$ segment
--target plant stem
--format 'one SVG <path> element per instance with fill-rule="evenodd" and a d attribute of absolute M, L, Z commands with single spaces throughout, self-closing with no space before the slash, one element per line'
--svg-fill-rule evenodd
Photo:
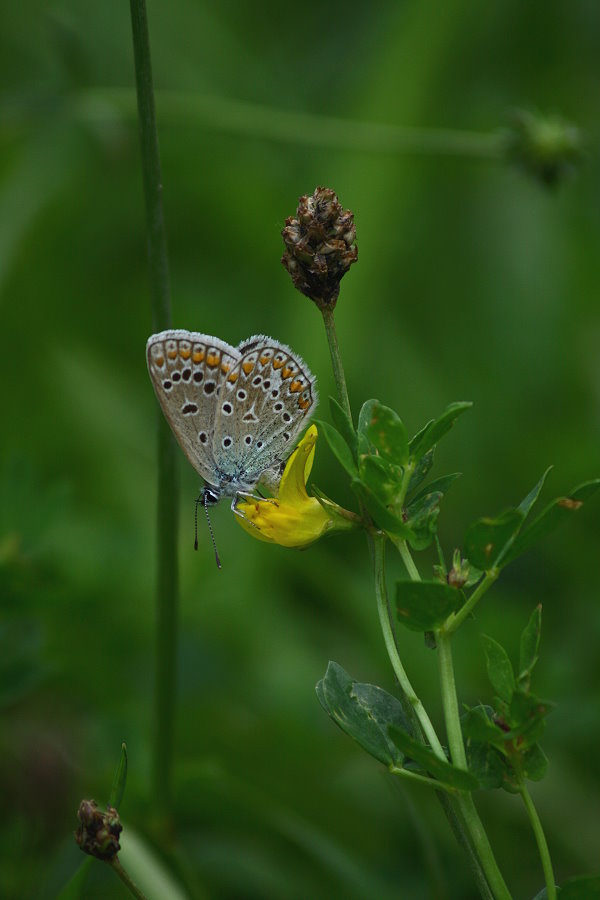
<path fill-rule="evenodd" d="M 388 611 L 387 592 L 385 581 L 384 554 L 385 536 L 378 533 L 371 536 L 375 584 L 378 612 L 386 649 L 399 684 L 408 702 L 414 710 L 420 725 L 432 749 L 440 759 L 446 760 L 443 749 L 427 713 L 410 682 L 399 657 L 389 619 Z"/>
<path fill-rule="evenodd" d="M 451 649 L 451 637 L 440 630 L 435 634 L 440 666 L 440 687 L 449 748 L 452 762 L 457 768 L 467 770 L 467 761 L 460 723 L 458 704 Z M 510 894 L 496 862 L 490 843 L 473 801 L 471 794 L 463 793 L 457 797 L 457 803 L 472 842 L 486 876 L 490 888 L 496 900 L 509 900 Z"/>
<path fill-rule="evenodd" d="M 455 613 L 450 616 L 442 629 L 445 634 L 449 635 L 456 631 L 472 611 L 481 598 L 494 583 L 497 579 L 499 575 L 499 570 L 493 569 L 486 573 L 484 578 L 473 592 L 464 605 Z"/>
<path fill-rule="evenodd" d="M 347 389 L 343 366 L 338 343 L 333 309 L 321 309 L 322 314 L 328 341 L 338 398 L 340 404 L 349 417 L 352 422 L 352 414 Z"/>
<path fill-rule="evenodd" d="M 410 578 L 413 582 L 421 580 L 420 574 L 413 559 L 405 539 L 395 538 L 392 536 L 390 538 L 398 550 Z"/>
<path fill-rule="evenodd" d="M 157 614 L 156 641 L 155 733 L 153 747 L 153 791 L 155 808 L 162 817 L 168 816 L 171 802 L 171 775 L 173 748 L 174 707 L 176 683 L 176 650 L 178 603 L 178 571 L 177 548 L 178 526 L 178 485 L 175 444 L 166 421 L 158 409 L 157 552 L 156 589 Z M 148 237 L 148 249 L 152 302 L 152 317 L 155 330 L 163 330 L 171 326 L 171 308 L 166 237 L 162 205 L 162 187 L 153 88 L 148 26 L 145 0 L 130 0 L 143 179 Z"/>
<path fill-rule="evenodd" d="M 131 894 L 139 900 L 147 900 L 146 896 L 132 880 L 121 864 L 117 856 L 108 862 L 111 867 L 129 890 Z"/>
<path fill-rule="evenodd" d="M 438 791 L 446 792 L 453 796 L 456 796 L 456 788 L 450 787 L 435 779 L 428 776 L 424 776 L 404 768 L 399 768 L 395 766 L 390 766 L 389 770 L 391 775 L 397 775 L 409 780 L 431 787 Z"/>
<path fill-rule="evenodd" d="M 553 870 L 549 850 L 541 822 L 525 783 L 521 783 L 519 790 L 527 811 L 536 840 L 542 864 L 546 886 L 547 900 L 556 900 L 557 895 Z"/>

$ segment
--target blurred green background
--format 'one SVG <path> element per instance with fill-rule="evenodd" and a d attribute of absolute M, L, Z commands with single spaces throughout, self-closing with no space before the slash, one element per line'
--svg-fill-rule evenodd
<path fill-rule="evenodd" d="M 445 502 L 439 529 L 447 553 L 460 544 L 468 522 L 519 501 L 551 462 L 555 465 L 544 499 L 600 474 L 600 188 L 598 104 L 600 6 L 595 1 L 476 4 L 465 0 L 295 5 L 150 0 L 149 11 L 172 280 L 174 325 L 217 335 L 234 344 L 257 331 L 271 334 L 300 352 L 319 379 L 323 418 L 334 387 L 320 315 L 294 290 L 281 264 L 281 228 L 302 194 L 328 184 L 355 213 L 360 260 L 343 282 L 336 320 L 354 409 L 372 395 L 397 408 L 412 433 L 454 399 L 475 401 L 438 450 L 437 472 L 462 471 Z M 154 847 L 150 778 L 154 657 L 155 400 L 146 370 L 143 346 L 152 330 L 128 3 L 4 1 L 0 41 L 0 278 L 3 421 L 0 463 L 0 847 L 0 894 L 12 898 L 52 898 L 81 859 L 71 837 L 81 797 L 106 802 L 121 742 L 127 740 L 131 766 L 122 819 Z M 360 535 L 333 537 L 300 554 L 257 542 L 235 525 L 225 503 L 212 516 L 224 570 L 217 572 L 206 532 L 193 553 L 193 504 L 199 480 L 181 453 L 181 620 L 175 768 L 177 877 L 194 898 L 471 898 L 476 892 L 435 797 L 402 787 L 326 719 L 313 688 L 332 658 L 358 679 L 395 688 L 378 628 L 366 546 Z M 558 703 L 542 743 L 551 761 L 548 777 L 532 791 L 546 827 L 558 881 L 597 867 L 600 742 L 597 561 L 600 513 L 598 501 L 507 571 L 455 643 L 460 700 L 469 703 L 491 700 L 478 634 L 487 632 L 518 654 L 518 635 L 536 602 L 544 603 L 543 645 L 533 689 Z M 551 192 L 516 168 L 495 161 L 363 147 L 362 123 L 453 128 L 484 133 L 503 127 L 513 107 L 561 113 L 585 131 L 588 149 L 579 175 Z M 514 797 L 496 793 L 476 797 L 503 871 L 516 897 L 532 897 L 544 882 L 523 809 Z M 402 653 L 413 682 L 441 728 L 435 660 L 417 634 L 401 634 Z M 316 484 L 347 506 L 352 497 L 323 442 L 312 473 Z M 86 897 L 126 896 L 113 874 L 94 864 Z M 337 117 L 356 124 L 356 141 L 345 138 L 297 115 Z M 432 556 L 417 561 L 428 573 Z"/>

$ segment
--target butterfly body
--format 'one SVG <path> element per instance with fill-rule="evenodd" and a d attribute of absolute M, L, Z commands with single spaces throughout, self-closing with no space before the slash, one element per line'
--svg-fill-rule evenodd
<path fill-rule="evenodd" d="M 204 502 L 208 505 L 215 503 L 223 496 L 232 497 L 234 508 L 238 495 L 250 495 L 259 483 L 273 489 L 277 487 L 284 462 L 293 450 L 297 437 L 315 408 L 317 399 L 315 380 L 301 358 L 286 346 L 264 335 L 253 336 L 234 347 L 216 337 L 180 329 L 171 329 L 151 336 L 147 343 L 147 360 L 149 372 L 157 398 L 175 436 L 191 464 L 205 481 Z"/>

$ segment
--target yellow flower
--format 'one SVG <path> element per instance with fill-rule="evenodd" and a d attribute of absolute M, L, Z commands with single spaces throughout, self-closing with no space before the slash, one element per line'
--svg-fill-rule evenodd
<path fill-rule="evenodd" d="M 346 530 L 356 525 L 356 517 L 326 500 L 321 503 L 318 499 L 307 494 L 306 485 L 313 463 L 318 432 L 315 425 L 311 425 L 288 460 L 280 482 L 277 499 L 238 502 L 236 509 L 243 514 L 244 518 L 237 516 L 236 520 L 247 532 L 257 539 L 291 548 L 303 548 L 331 530 Z"/>

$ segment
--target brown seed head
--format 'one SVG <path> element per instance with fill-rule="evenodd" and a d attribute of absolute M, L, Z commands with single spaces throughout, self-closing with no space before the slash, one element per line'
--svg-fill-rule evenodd
<path fill-rule="evenodd" d="M 75 840 L 82 851 L 101 860 L 111 860 L 120 851 L 119 836 L 122 830 L 117 810 L 112 807 L 108 806 L 106 812 L 99 810 L 95 800 L 83 800 L 80 805 L 77 814 L 80 824 L 75 834 Z"/>
<path fill-rule="evenodd" d="M 341 279 L 357 259 L 356 232 L 352 212 L 343 209 L 334 191 L 329 188 L 317 187 L 312 195 L 300 197 L 296 217 L 288 217 L 282 235 L 286 248 L 281 261 L 288 271 L 296 288 L 315 302 L 320 309 L 334 309 L 338 297 Z"/>

